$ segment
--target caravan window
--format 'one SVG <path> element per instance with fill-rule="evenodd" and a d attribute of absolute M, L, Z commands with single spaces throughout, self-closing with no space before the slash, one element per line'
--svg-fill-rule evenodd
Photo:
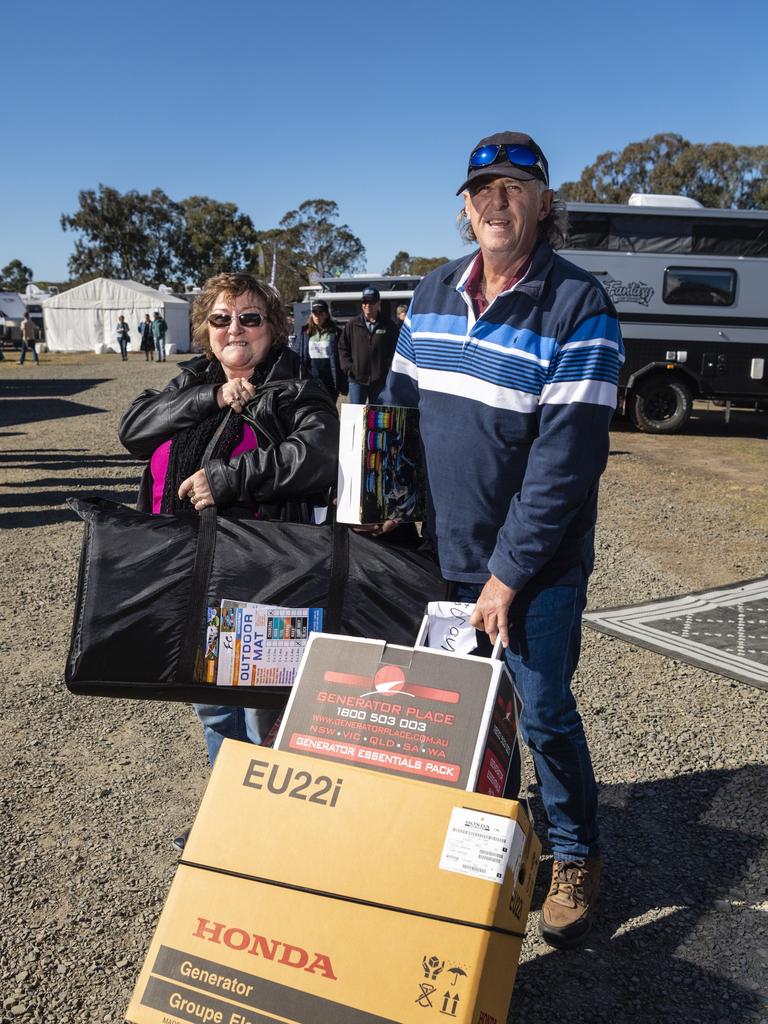
<path fill-rule="evenodd" d="M 569 211 L 568 216 L 568 247 L 588 250 L 609 248 L 610 228 L 610 222 L 607 215 Z"/>
<path fill-rule="evenodd" d="M 664 272 L 663 300 L 669 304 L 724 306 L 732 305 L 735 299 L 736 272 L 729 269 L 695 269 L 688 267 L 669 267 Z"/>
<path fill-rule="evenodd" d="M 768 225 L 765 221 L 731 220 L 712 220 L 708 222 L 694 223 L 693 228 L 693 252 L 710 255 L 728 255 L 750 257 L 768 257 Z"/>
<path fill-rule="evenodd" d="M 568 211 L 568 236 L 567 247 L 591 250 L 607 250 L 625 252 L 670 252 L 689 253 L 691 249 L 691 220 L 673 216 L 657 217 L 633 213 L 615 213 L 608 214 L 579 211 Z"/>
<path fill-rule="evenodd" d="M 351 301 L 331 300 L 330 305 L 331 315 L 334 319 L 342 321 L 357 316 L 361 311 L 360 300 Z"/>
<path fill-rule="evenodd" d="M 764 217 L 754 219 L 711 217 L 613 211 L 609 213 L 598 211 L 568 210 L 568 248 L 643 253 L 679 253 L 703 255 L 725 255 L 763 258 L 768 256 L 768 220 Z"/>

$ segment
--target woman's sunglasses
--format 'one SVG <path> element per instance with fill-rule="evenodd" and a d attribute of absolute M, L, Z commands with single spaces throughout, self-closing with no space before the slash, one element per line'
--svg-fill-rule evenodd
<path fill-rule="evenodd" d="M 539 177 L 544 183 L 548 185 L 548 175 L 539 155 L 527 146 L 502 144 L 493 144 L 479 147 L 472 152 L 469 159 L 469 166 L 470 170 L 486 167 L 498 162 L 508 162 L 515 166 L 529 171 Z"/>
<path fill-rule="evenodd" d="M 259 312 L 244 312 L 237 315 L 237 319 L 241 327 L 246 328 L 257 328 L 267 321 L 267 317 Z M 224 329 L 231 325 L 233 318 L 231 314 L 211 314 L 207 319 L 210 326 L 219 329 Z"/>

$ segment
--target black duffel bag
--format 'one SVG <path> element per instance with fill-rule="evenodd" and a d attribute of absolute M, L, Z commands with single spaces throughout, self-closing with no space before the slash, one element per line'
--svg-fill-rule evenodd
<path fill-rule="evenodd" d="M 360 534 L 338 524 L 313 525 L 218 517 L 213 507 L 200 514 L 152 515 L 98 497 L 70 498 L 67 503 L 85 521 L 73 629 L 64 678 L 73 693 L 259 707 L 283 707 L 289 688 L 228 688 L 201 682 L 207 608 L 220 605 L 222 598 L 288 607 L 322 607 L 326 632 L 381 639 L 391 643 L 413 645 L 427 602 L 444 599 L 447 589 L 431 556 Z"/>

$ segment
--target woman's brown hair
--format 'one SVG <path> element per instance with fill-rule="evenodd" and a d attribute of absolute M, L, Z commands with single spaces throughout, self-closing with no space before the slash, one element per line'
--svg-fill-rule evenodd
<path fill-rule="evenodd" d="M 208 318 L 218 298 L 222 293 L 228 298 L 233 299 L 245 294 L 253 294 L 261 299 L 266 307 L 267 319 L 272 331 L 272 346 L 276 348 L 284 346 L 287 342 L 288 330 L 286 314 L 279 294 L 275 288 L 250 274 L 242 272 L 221 273 L 208 279 L 195 299 L 191 316 L 193 346 L 203 352 L 210 361 L 215 358 L 210 344 Z"/>

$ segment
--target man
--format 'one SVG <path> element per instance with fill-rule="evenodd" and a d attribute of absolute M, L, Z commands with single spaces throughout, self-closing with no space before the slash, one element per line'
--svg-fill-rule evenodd
<path fill-rule="evenodd" d="M 24 364 L 27 351 L 31 351 L 35 364 L 39 366 L 39 358 L 36 348 L 37 329 L 35 325 L 31 320 L 29 311 L 25 311 L 20 327 L 21 333 L 21 346 L 19 366 Z"/>
<path fill-rule="evenodd" d="M 418 285 L 399 339 L 383 401 L 419 406 L 432 506 L 429 525 L 444 576 L 456 584 L 456 599 L 477 602 L 471 622 L 505 645 L 505 659 L 523 700 L 521 732 L 533 755 L 554 857 L 552 883 L 542 910 L 541 933 L 551 945 L 576 946 L 589 930 L 602 867 L 597 824 L 597 791 L 587 743 L 570 684 L 578 660 L 587 578 L 593 566 L 598 480 L 606 465 L 623 346 L 614 308 L 595 278 L 555 254 L 549 241 L 558 233 L 546 157 L 532 138 L 505 131 L 484 139 L 471 152 L 463 193 L 467 235 L 478 243 L 479 251 L 434 270 Z"/>
<path fill-rule="evenodd" d="M 342 371 L 347 375 L 349 387 L 349 402 L 356 404 L 376 403 L 390 368 L 398 335 L 398 328 L 381 313 L 380 293 L 375 287 L 366 287 L 362 293 L 362 313 L 347 322 L 342 331 L 338 344 L 339 359 Z"/>
<path fill-rule="evenodd" d="M 152 331 L 152 336 L 154 341 L 158 359 L 158 362 L 162 361 L 166 361 L 165 348 L 165 340 L 167 332 L 167 323 L 161 315 L 159 311 L 155 311 L 151 327 Z"/>

